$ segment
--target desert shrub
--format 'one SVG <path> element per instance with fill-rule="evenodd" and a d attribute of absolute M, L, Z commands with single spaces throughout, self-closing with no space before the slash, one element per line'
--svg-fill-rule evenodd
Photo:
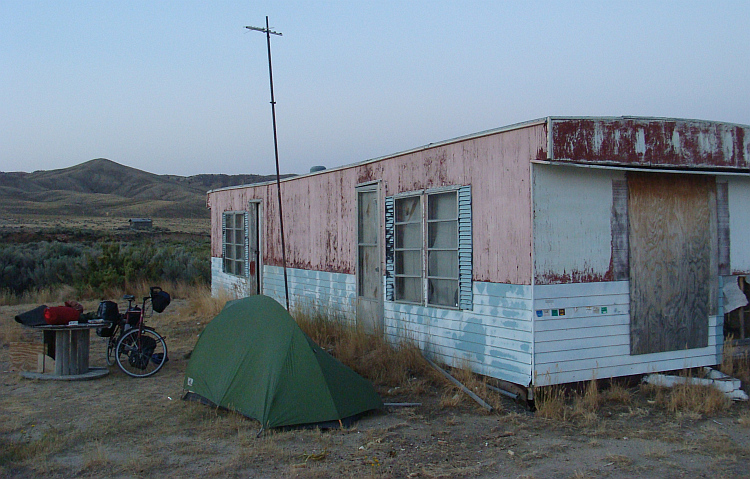
<path fill-rule="evenodd" d="M 10 298 L 45 289 L 54 289 L 62 285 L 74 286 L 79 292 L 100 294 L 110 289 L 122 289 L 139 282 L 158 284 L 170 282 L 198 285 L 210 282 L 210 245 L 207 240 L 165 241 L 156 242 L 151 239 L 143 241 L 121 242 L 66 243 L 46 241 L 0 245 L 0 291 L 2 300 L 6 305 Z"/>
<path fill-rule="evenodd" d="M 77 283 L 81 271 L 85 264 L 86 247 L 82 245 L 42 241 L 37 243 L 15 244 L 0 244 L 0 289 L 5 290 L 17 295 L 29 290 L 48 287 L 53 285 Z"/>

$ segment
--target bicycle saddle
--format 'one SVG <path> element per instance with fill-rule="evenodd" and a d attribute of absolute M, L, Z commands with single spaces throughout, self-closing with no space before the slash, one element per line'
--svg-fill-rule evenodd
<path fill-rule="evenodd" d="M 133 295 L 124 295 L 123 298 L 123 300 L 131 301 L 135 300 L 135 296 Z"/>

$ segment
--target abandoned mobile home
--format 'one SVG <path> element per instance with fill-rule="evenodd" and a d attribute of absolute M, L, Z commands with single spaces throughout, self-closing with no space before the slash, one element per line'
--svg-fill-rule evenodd
<path fill-rule="evenodd" d="M 289 289 L 292 306 L 323 308 L 382 333 L 391 341 L 413 340 L 432 358 L 450 365 L 469 365 L 476 373 L 529 387 L 719 364 L 724 340 L 724 290 L 750 271 L 750 126 L 709 121 L 632 117 L 604 118 L 550 117 L 429 145 L 393 155 L 282 180 L 281 185 Z M 212 220 L 212 288 L 244 295 L 264 293 L 283 303 L 285 294 L 276 182 L 210 190 L 207 200 Z"/>

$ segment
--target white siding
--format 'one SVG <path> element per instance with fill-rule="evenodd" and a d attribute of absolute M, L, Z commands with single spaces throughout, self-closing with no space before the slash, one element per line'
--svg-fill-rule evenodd
<path fill-rule="evenodd" d="M 211 284 L 213 296 L 217 296 L 221 291 L 225 291 L 237 298 L 246 297 L 253 289 L 248 278 L 225 273 L 223 271 L 223 262 L 221 257 L 211 257 L 211 272 L 212 280 Z"/>
<path fill-rule="evenodd" d="M 613 201 L 612 190 L 612 180 L 625 178 L 622 171 L 602 170 L 551 165 L 534 165 L 534 258 L 536 282 L 541 284 L 587 280 L 602 280 L 610 269 L 612 248 L 611 222 Z"/>
<path fill-rule="evenodd" d="M 534 385 L 539 386 L 622 376 L 717 364 L 720 360 L 723 341 L 723 316 L 709 316 L 709 332 L 708 347 L 702 348 L 641 355 L 630 355 L 629 296 L 629 281 L 613 282 L 585 283 L 553 285 L 538 285 L 534 287 L 534 300 L 535 360 Z M 564 315 L 560 315 L 560 309 L 564 309 Z"/>
<path fill-rule="evenodd" d="M 447 364 L 460 367 L 467 363 L 477 373 L 523 385 L 530 385 L 532 351 L 531 306 L 531 287 L 527 285 L 516 285 L 473 282 L 473 311 L 463 311 L 386 302 L 384 314 L 385 332 L 390 341 L 413 340 L 429 355 Z"/>
<path fill-rule="evenodd" d="M 739 272 L 745 273 L 750 272 L 750 179 L 738 177 L 728 177 L 728 184 L 729 214 L 730 232 L 730 269 L 733 274 Z"/>
<path fill-rule="evenodd" d="M 328 309 L 330 313 L 338 317 L 351 321 L 355 321 L 356 276 L 345 274 L 291 268 L 287 268 L 287 273 L 291 310 L 308 308 L 319 309 Z M 274 266 L 263 266 L 262 293 L 275 299 L 284 306 L 285 303 L 285 293 L 283 268 Z"/>

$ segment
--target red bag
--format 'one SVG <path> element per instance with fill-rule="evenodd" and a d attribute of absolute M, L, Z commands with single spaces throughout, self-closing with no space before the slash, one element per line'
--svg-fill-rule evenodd
<path fill-rule="evenodd" d="M 45 309 L 44 314 L 45 321 L 50 325 L 63 325 L 67 324 L 71 321 L 77 321 L 79 318 L 81 313 L 73 307 L 63 306 L 59 306 L 55 307 L 49 307 Z"/>

